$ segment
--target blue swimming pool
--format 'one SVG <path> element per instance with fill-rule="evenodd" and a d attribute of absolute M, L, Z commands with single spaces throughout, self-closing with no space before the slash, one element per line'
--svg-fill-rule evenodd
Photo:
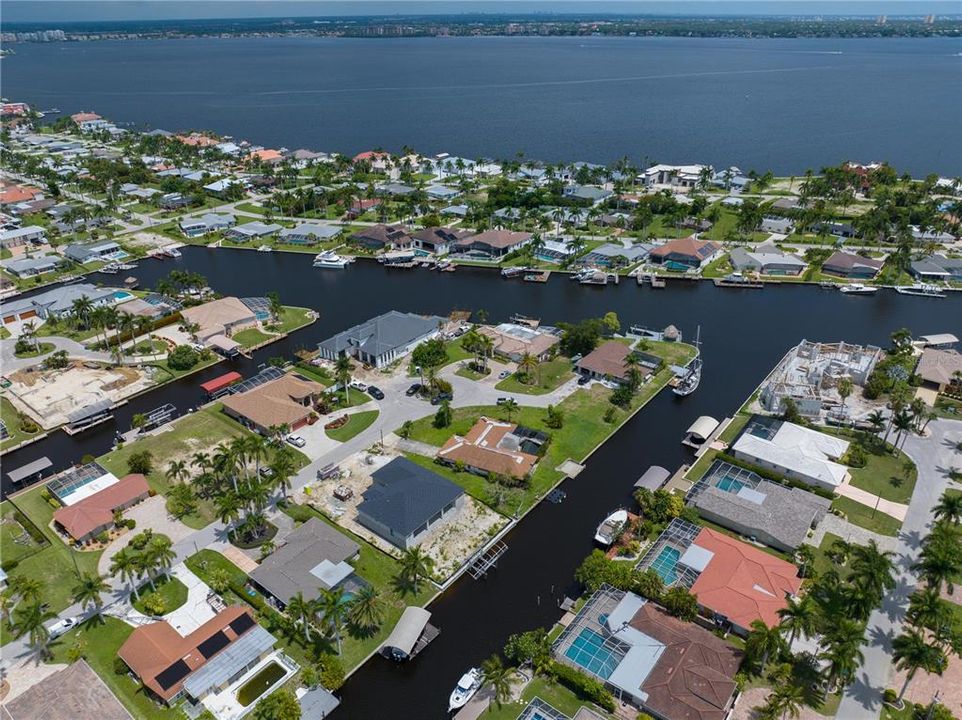
<path fill-rule="evenodd" d="M 746 484 L 730 476 L 725 476 L 716 483 L 716 487 L 720 490 L 734 494 L 736 494 L 746 486 Z"/>
<path fill-rule="evenodd" d="M 582 668 L 599 677 L 606 679 L 612 674 L 617 667 L 621 659 L 616 652 L 604 646 L 604 639 L 602 635 L 588 628 L 583 628 L 574 640 L 565 653 L 566 657 Z"/>
<path fill-rule="evenodd" d="M 676 569 L 677 563 L 681 556 L 681 551 L 671 546 L 665 546 L 651 564 L 651 568 L 656 571 L 666 585 L 670 585 L 676 581 L 678 576 Z"/>
<path fill-rule="evenodd" d="M 124 291 L 115 291 L 113 294 L 113 298 L 115 302 L 119 302 L 128 300 L 134 298 L 134 295 L 128 292 Z"/>

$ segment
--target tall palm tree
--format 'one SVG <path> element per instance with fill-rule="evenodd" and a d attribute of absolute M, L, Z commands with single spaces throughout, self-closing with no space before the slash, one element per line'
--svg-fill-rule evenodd
<path fill-rule="evenodd" d="M 349 386 L 353 365 L 350 360 L 346 355 L 338 358 L 335 364 L 335 377 L 337 381 L 344 389 L 346 403 L 350 405 L 349 390 Z"/>
<path fill-rule="evenodd" d="M 111 558 L 110 573 L 114 576 L 120 576 L 121 580 L 128 583 L 135 598 L 138 599 L 137 588 L 135 582 L 138 575 L 138 563 L 137 558 L 133 555 L 129 549 L 125 547 L 119 551 Z"/>
<path fill-rule="evenodd" d="M 919 561 L 914 567 L 927 586 L 940 589 L 944 586 L 950 593 L 954 592 L 954 579 L 962 573 L 962 554 L 958 552 L 959 542 L 958 528 L 941 520 L 934 524 L 922 548 Z"/>
<path fill-rule="evenodd" d="M 153 538 L 148 546 L 147 551 L 154 567 L 162 573 L 165 577 L 169 577 L 169 572 L 174 562 L 177 558 L 176 552 L 172 549 L 172 542 L 169 537 L 162 535 Z"/>
<path fill-rule="evenodd" d="M 370 585 L 366 585 L 355 594 L 349 605 L 348 616 L 348 621 L 358 628 L 369 629 L 379 627 L 383 618 L 383 603 L 376 588 Z"/>
<path fill-rule="evenodd" d="M 235 526 L 241 515 L 242 505 L 238 495 L 234 492 L 228 490 L 223 492 L 215 498 L 215 507 L 217 511 L 219 520 L 228 526 L 229 531 L 234 526 Z"/>
<path fill-rule="evenodd" d="M 750 625 L 750 629 L 745 642 L 746 654 L 759 670 L 763 670 L 767 666 L 770 656 L 779 657 L 787 651 L 787 645 L 779 627 L 769 627 L 762 619 L 755 619 Z"/>
<path fill-rule="evenodd" d="M 862 625 L 854 621 L 850 621 L 850 628 L 858 629 L 858 635 L 851 633 L 838 633 L 836 637 L 829 638 L 828 647 L 819 657 L 827 664 L 824 672 L 830 691 L 834 691 L 838 685 L 844 686 L 850 683 L 854 677 L 858 667 L 865 660 L 861 650 L 862 634 Z M 840 622 L 844 622 L 844 617 Z"/>
<path fill-rule="evenodd" d="M 814 602 L 810 596 L 806 595 L 800 598 L 787 597 L 785 606 L 777 611 L 780 619 L 780 628 L 789 633 L 788 642 L 789 648 L 799 635 L 810 636 L 814 634 L 817 628 L 818 620 L 818 612 Z"/>
<path fill-rule="evenodd" d="M 423 552 L 419 547 L 415 546 L 406 550 L 401 559 L 401 568 L 402 578 L 411 584 L 413 591 L 417 594 L 420 581 L 430 576 L 434 568 L 434 560 Z"/>
<path fill-rule="evenodd" d="M 43 585 L 40 580 L 23 574 L 19 574 L 11 577 L 8 583 L 8 591 L 15 599 L 14 607 L 22 603 L 34 603 L 39 602 L 43 599 L 44 589 Z"/>
<path fill-rule="evenodd" d="M 933 587 L 919 588 L 911 594 L 906 619 L 916 629 L 929 629 L 936 633 L 945 624 L 951 625 L 952 620 L 951 611 L 942 600 L 940 591 Z"/>
<path fill-rule="evenodd" d="M 934 509 L 934 513 L 936 518 L 950 523 L 957 526 L 962 522 L 962 495 L 958 494 L 950 494 L 946 492 L 941 497 Z"/>
<path fill-rule="evenodd" d="M 341 655 L 341 631 L 348 614 L 349 608 L 342 588 L 336 588 L 329 590 L 321 591 L 316 608 L 329 635 L 334 637 L 337 645 L 337 654 Z"/>
<path fill-rule="evenodd" d="M 913 416 L 904 409 L 897 412 L 892 419 L 892 426 L 897 430 L 896 438 L 893 449 L 897 449 L 904 443 L 904 439 L 913 428 L 914 426 Z"/>
<path fill-rule="evenodd" d="M 93 605 L 95 609 L 98 620 L 103 621 L 102 610 L 103 605 L 102 594 L 110 590 L 110 585 L 106 582 L 104 577 L 93 573 L 86 573 L 78 576 L 78 582 L 74 587 L 72 592 L 74 601 L 80 603 L 84 610 Z"/>
<path fill-rule="evenodd" d="M 534 356 L 527 352 L 525 352 L 520 359 L 518 363 L 518 370 L 528 379 L 534 379 L 534 372 L 538 367 L 538 361 Z"/>
<path fill-rule="evenodd" d="M 513 413 L 519 410 L 519 406 L 517 401 L 512 398 L 508 398 L 501 404 L 502 408 L 506 413 L 508 422 L 510 422 Z"/>
<path fill-rule="evenodd" d="M 922 632 L 916 629 L 909 629 L 894 639 L 892 643 L 892 654 L 895 661 L 895 666 L 898 670 L 907 671 L 906 679 L 898 696 L 898 702 L 900 706 L 905 693 L 916 673 L 920 669 L 930 673 L 941 675 L 947 664 L 947 658 L 944 652 L 936 646 L 929 644 Z"/>
<path fill-rule="evenodd" d="M 510 682 L 511 668 L 505 666 L 500 656 L 496 654 L 483 661 L 481 667 L 482 681 L 484 685 L 490 685 L 494 694 L 494 699 L 499 709 L 511 698 L 511 686 Z"/>
<path fill-rule="evenodd" d="M 14 614 L 15 619 L 14 626 L 17 637 L 27 634 L 29 646 L 43 658 L 49 656 L 49 645 L 50 635 L 44 623 L 57 616 L 52 612 L 44 609 L 43 605 L 38 600 L 29 604 L 18 607 Z"/>
<path fill-rule="evenodd" d="M 287 604 L 286 609 L 289 616 L 299 621 L 302 626 L 304 633 L 305 642 L 310 642 L 310 620 L 314 617 L 316 609 L 316 605 L 314 601 L 305 598 L 300 590 L 296 595 L 291 598 Z"/>
<path fill-rule="evenodd" d="M 277 451 L 269 467 L 272 471 L 272 475 L 271 479 L 274 487 L 281 490 L 285 502 L 288 497 L 288 493 L 292 486 L 291 480 L 296 471 L 296 467 L 292 450 L 285 446 Z"/>
<path fill-rule="evenodd" d="M 852 571 L 849 577 L 849 583 L 861 589 L 874 599 L 873 606 L 880 600 L 886 590 L 892 590 L 896 584 L 893 558 L 895 553 L 880 550 L 874 539 L 869 541 L 868 546 L 852 545 L 850 555 L 850 564 Z"/>
<path fill-rule="evenodd" d="M 169 464 L 165 474 L 166 478 L 173 483 L 184 481 L 189 477 L 186 460 L 172 460 Z"/>
<path fill-rule="evenodd" d="M 795 684 L 788 682 L 777 687 L 769 698 L 764 710 L 769 717 L 785 720 L 789 717 L 798 718 L 805 703 L 804 689 Z"/>

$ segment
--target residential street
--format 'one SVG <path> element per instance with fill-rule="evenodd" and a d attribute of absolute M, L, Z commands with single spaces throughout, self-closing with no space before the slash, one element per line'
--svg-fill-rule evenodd
<path fill-rule="evenodd" d="M 932 509 L 946 488 L 954 485 L 947 476 L 950 469 L 962 467 L 962 455 L 954 449 L 962 439 L 962 421 L 938 420 L 928 424 L 929 437 L 908 436 L 903 449 L 918 465 L 918 478 L 895 550 L 897 574 L 897 587 L 884 598 L 882 607 L 873 612 L 868 622 L 867 641 L 862 648 L 864 662 L 858 671 L 856 681 L 846 689 L 837 714 L 838 720 L 875 720 L 880 716 L 882 692 L 889 686 L 893 671 L 891 642 L 900 632 L 910 595 L 916 587 L 917 577 L 911 569 L 917 560 L 921 542 L 933 521 Z M 950 662 L 960 662 L 956 657 Z"/>

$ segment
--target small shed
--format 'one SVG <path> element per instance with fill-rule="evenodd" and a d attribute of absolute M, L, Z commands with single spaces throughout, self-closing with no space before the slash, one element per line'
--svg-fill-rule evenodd
<path fill-rule="evenodd" d="M 667 481 L 670 476 L 669 471 L 661 466 L 653 465 L 634 483 L 634 488 L 644 488 L 653 491 L 657 490 Z"/>
<path fill-rule="evenodd" d="M 389 636 L 379 650 L 382 655 L 398 662 L 408 660 L 418 653 L 425 645 L 436 637 L 439 631 L 428 623 L 432 613 L 423 608 L 409 605 L 404 611 L 401 617 Z"/>

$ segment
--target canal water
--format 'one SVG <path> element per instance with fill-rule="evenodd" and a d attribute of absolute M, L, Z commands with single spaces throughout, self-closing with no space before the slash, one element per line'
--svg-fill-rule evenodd
<path fill-rule="evenodd" d="M 568 496 L 561 504 L 542 503 L 505 538 L 509 549 L 486 581 L 462 580 L 431 605 L 433 623 L 442 634 L 414 662 L 401 667 L 375 657 L 351 678 L 342 690 L 343 702 L 334 718 L 356 720 L 386 717 L 416 720 L 443 717 L 449 692 L 463 672 L 503 646 L 508 634 L 553 623 L 560 615 L 557 605 L 566 593 L 574 593 L 571 574 L 591 549 L 595 525 L 612 509 L 629 501 L 634 480 L 653 463 L 673 470 L 690 457 L 680 443 L 686 428 L 701 414 L 722 418 L 736 409 L 789 347 L 802 339 L 887 344 L 891 332 L 905 326 L 917 335 L 948 331 L 962 336 L 962 293 L 940 300 L 901 296 L 886 290 L 873 297 L 850 297 L 811 286 L 781 285 L 759 290 L 718 289 L 708 282 L 671 282 L 665 291 L 638 287 L 633 281 L 602 288 L 581 286 L 558 274 L 542 285 L 503 280 L 489 269 L 460 268 L 454 273 L 433 273 L 422 270 L 388 270 L 373 262 L 357 262 L 344 271 L 313 269 L 310 254 L 264 253 L 186 247 L 180 260 L 142 261 L 135 273 L 145 288 L 176 267 L 205 274 L 211 286 L 225 294 L 254 297 L 276 289 L 285 304 L 313 307 L 321 314 L 317 323 L 233 365 L 246 376 L 269 358 L 311 346 L 335 332 L 390 309 L 443 315 L 455 309 L 486 310 L 491 321 L 506 320 L 513 312 L 539 318 L 546 323 L 595 317 L 614 310 L 625 327 L 633 323 L 658 328 L 674 323 L 690 340 L 700 324 L 704 365 L 701 387 L 684 400 L 664 391 L 589 458 L 585 472 L 561 486 Z M 4 457 L 4 468 L 14 468 L 46 454 L 57 468 L 65 467 L 86 453 L 99 454 L 109 450 L 115 430 L 128 430 L 131 416 L 171 401 L 181 412 L 204 401 L 198 384 L 230 369 L 223 363 L 135 399 L 117 410 L 115 422 L 72 438 L 58 431 L 45 440 Z M 114 276 L 94 276 L 94 281 L 117 282 Z"/>

